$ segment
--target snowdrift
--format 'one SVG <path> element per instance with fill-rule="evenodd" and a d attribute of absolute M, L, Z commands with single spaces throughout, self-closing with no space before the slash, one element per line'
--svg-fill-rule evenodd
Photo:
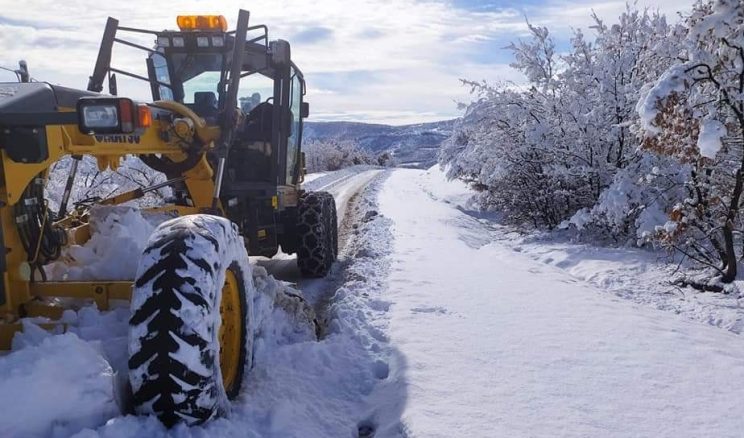
<path fill-rule="evenodd" d="M 30 320 L 24 322 L 24 332 L 15 336 L 12 352 L 0 358 L 0 406 L 5 407 L 0 417 L 0 437 L 70 436 L 86 428 L 94 429 L 129 410 L 127 382 L 128 363 L 127 340 L 129 309 L 123 302 L 122 306 L 103 313 L 93 306 L 66 311 L 62 319 L 68 326 L 68 333 L 52 334 L 38 327 Z M 169 217 L 162 215 L 144 217 L 141 211 L 127 207 L 108 207 L 92 210 L 92 237 L 86 244 L 69 248 L 62 259 L 49 268 L 50 278 L 62 280 L 102 279 L 130 279 L 134 277 L 139 256 L 155 226 Z M 300 292 L 268 275 L 264 268 L 255 267 L 251 270 L 256 291 L 250 311 L 255 325 L 255 348 L 258 353 L 297 343 L 316 341 L 319 329 L 313 308 L 304 300 Z M 165 431 L 155 418 L 143 421 Z M 156 429 L 148 428 L 147 436 Z"/>

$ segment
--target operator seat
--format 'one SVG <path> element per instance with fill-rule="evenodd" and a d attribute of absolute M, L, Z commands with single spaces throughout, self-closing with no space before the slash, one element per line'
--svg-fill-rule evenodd
<path fill-rule="evenodd" d="M 239 134 L 239 142 L 229 151 L 228 166 L 228 173 L 234 181 L 258 181 L 270 183 L 274 181 L 273 170 L 276 157 L 272 140 L 273 112 L 273 105 L 268 102 L 264 102 L 252 109 L 248 114 L 243 128 Z"/>
<path fill-rule="evenodd" d="M 215 93 L 207 91 L 208 92 L 194 92 L 194 100 L 193 109 L 196 114 L 203 118 L 209 123 L 211 124 L 215 122 L 219 110 L 218 105 L 218 101 Z"/>
<path fill-rule="evenodd" d="M 273 105 L 268 102 L 263 102 L 251 110 L 247 116 L 245 126 L 243 130 L 242 138 L 249 141 L 272 142 Z"/>

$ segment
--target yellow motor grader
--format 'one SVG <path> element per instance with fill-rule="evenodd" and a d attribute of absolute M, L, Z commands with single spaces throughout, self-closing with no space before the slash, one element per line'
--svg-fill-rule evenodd
<path fill-rule="evenodd" d="M 303 75 L 291 59 L 289 42 L 269 41 L 267 26 L 249 26 L 249 12 L 240 10 L 235 31 L 228 31 L 224 16 L 178 16 L 178 30 L 154 31 L 125 27 L 109 17 L 87 90 L 76 90 L 40 82 L 0 83 L 0 240 L 5 250 L 0 252 L 0 347 L 9 350 L 14 334 L 22 329 L 21 317 L 42 317 L 46 328 L 55 328 L 68 303 L 92 302 L 105 311 L 113 300 L 131 300 L 129 343 L 129 379 L 135 411 L 157 415 L 167 426 L 180 422 L 198 424 L 218 415 L 238 392 L 252 357 L 252 319 L 247 254 L 271 257 L 280 251 L 297 254 L 298 271 L 309 277 L 325 276 L 337 255 L 337 224 L 334 200 L 329 193 L 300 190 L 304 173 L 301 146 L 303 120 L 308 114 Z M 173 218 L 158 226 L 141 257 L 136 278 L 117 281 L 50 281 L 44 267 L 59 258 L 67 246 L 84 244 L 89 238 L 89 204 L 68 209 L 80 158 L 86 154 L 96 158 L 100 169 L 115 168 L 123 156 L 134 155 L 167 179 L 156 186 L 119 193 L 96 204 L 114 205 L 134 200 L 148 191 L 170 186 L 172 201 L 151 210 Z M 53 212 L 43 194 L 51 165 L 70 155 L 73 159 L 59 210 Z M 112 66 L 113 49 L 120 46 L 143 51 L 148 75 L 140 75 Z M 116 75 L 137 78 L 149 84 L 153 102 L 145 103 L 117 95 Z M 250 86 L 252 78 L 263 78 L 265 100 Z M 143 45 L 125 37 L 134 34 L 151 38 L 152 45 Z M 100 94 L 107 81 L 109 94 Z"/>

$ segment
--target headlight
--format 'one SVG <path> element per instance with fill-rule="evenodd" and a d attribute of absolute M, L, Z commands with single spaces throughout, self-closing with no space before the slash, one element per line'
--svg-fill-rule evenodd
<path fill-rule="evenodd" d="M 83 112 L 82 117 L 85 126 L 92 129 L 103 128 L 115 128 L 119 126 L 119 118 L 117 106 L 112 105 L 97 105 L 87 105 L 82 107 Z"/>
<path fill-rule="evenodd" d="M 212 36 L 212 45 L 215 47 L 224 47 L 225 43 L 224 38 L 223 36 Z"/>
<path fill-rule="evenodd" d="M 146 128 L 152 125 L 152 115 L 150 109 L 147 105 L 137 105 L 129 98 L 107 98 L 89 97 L 79 99 L 77 104 L 78 120 L 79 129 L 82 133 L 91 135 L 104 134 L 129 134 L 138 129 Z"/>
<path fill-rule="evenodd" d="M 158 36 L 157 39 L 157 46 L 160 47 L 170 47 L 170 38 L 166 36 Z"/>
<path fill-rule="evenodd" d="M 197 46 L 200 47 L 208 47 L 209 45 L 209 38 L 205 36 L 199 36 L 201 37 L 197 37 Z"/>
<path fill-rule="evenodd" d="M 177 47 L 181 48 L 185 46 L 185 42 L 183 37 L 173 37 L 172 40 L 173 47 Z"/>

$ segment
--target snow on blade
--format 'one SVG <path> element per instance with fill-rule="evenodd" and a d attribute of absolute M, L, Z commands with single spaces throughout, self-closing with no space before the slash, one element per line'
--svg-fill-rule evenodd
<path fill-rule="evenodd" d="M 50 279 L 70 281 L 95 280 L 125 280 L 134 278 L 137 268 L 139 257 L 156 225 L 169 218 L 161 214 L 144 216 L 142 211 L 134 207 L 120 206 L 96 206 L 91 209 L 90 214 L 91 239 L 83 245 L 73 245 L 65 249 L 60 260 L 45 267 Z"/>

